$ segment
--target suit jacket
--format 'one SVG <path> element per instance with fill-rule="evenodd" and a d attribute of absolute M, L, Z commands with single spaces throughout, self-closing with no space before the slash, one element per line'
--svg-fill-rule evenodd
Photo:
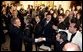
<path fill-rule="evenodd" d="M 42 28 L 40 23 L 42 22 L 37 23 L 39 24 L 36 23 L 34 27 L 34 37 L 36 38 L 41 37 L 42 32 Z"/>
<path fill-rule="evenodd" d="M 52 42 L 53 32 L 52 25 L 53 25 L 52 21 L 48 21 L 50 22 L 46 25 L 45 26 L 46 19 L 44 19 L 41 24 L 42 28 L 42 36 L 46 38 L 46 42 L 52 43 L 50 42 Z"/>
<path fill-rule="evenodd" d="M 5 41 L 5 36 L 3 31 L 0 26 L 0 44 L 4 43 Z"/>
<path fill-rule="evenodd" d="M 11 51 L 21 51 L 22 47 L 22 41 L 21 36 L 22 38 L 23 33 L 20 28 L 18 28 L 12 25 L 10 25 L 9 30 L 10 42 L 10 47 Z"/>
<path fill-rule="evenodd" d="M 54 45 L 54 51 L 62 51 L 62 49 L 64 46 L 68 41 L 65 41 L 60 44 L 60 42 L 56 41 Z"/>
<path fill-rule="evenodd" d="M 32 38 L 32 34 L 33 30 L 32 32 L 32 27 L 33 26 L 29 25 L 24 29 L 24 33 L 22 37 L 24 38 L 22 38 L 25 42 L 30 43 L 31 43 L 31 44 L 35 42 L 36 41 Z"/>
<path fill-rule="evenodd" d="M 69 21 L 71 19 L 67 16 L 64 21 L 66 25 L 67 29 L 69 25 Z"/>
<path fill-rule="evenodd" d="M 0 17 L 0 44 L 4 43 L 5 41 L 5 36 L 3 30 L 3 23 L 2 25 L 3 21 L 2 23 L 2 17 Z"/>

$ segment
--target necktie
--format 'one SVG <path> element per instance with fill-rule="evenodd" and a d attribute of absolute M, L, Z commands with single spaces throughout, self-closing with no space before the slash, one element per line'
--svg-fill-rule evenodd
<path fill-rule="evenodd" d="M 70 42 L 71 42 L 76 33 L 75 33 L 71 35 L 71 37 Z"/>

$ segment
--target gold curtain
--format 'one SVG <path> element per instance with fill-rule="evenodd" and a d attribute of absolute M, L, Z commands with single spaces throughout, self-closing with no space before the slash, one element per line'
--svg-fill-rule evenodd
<path fill-rule="evenodd" d="M 34 1 L 34 5 L 37 6 L 39 6 L 43 4 L 46 6 L 50 6 L 53 7 L 54 5 L 54 1 Z"/>

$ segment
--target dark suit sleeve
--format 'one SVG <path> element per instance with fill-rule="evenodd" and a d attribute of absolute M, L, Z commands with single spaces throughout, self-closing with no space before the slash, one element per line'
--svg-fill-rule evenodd
<path fill-rule="evenodd" d="M 52 41 L 53 34 L 53 32 L 52 25 L 54 24 L 50 23 L 44 28 L 44 37 L 45 37 L 47 42 L 52 43 L 53 39 Z"/>
<path fill-rule="evenodd" d="M 4 43 L 5 41 L 5 36 L 3 30 L 4 26 L 3 28 L 3 24 L 2 17 L 0 17 L 0 44 Z"/>
<path fill-rule="evenodd" d="M 35 40 L 32 38 L 32 35 L 30 31 L 31 30 L 25 29 L 23 35 L 22 36 L 23 40 L 24 40 L 30 43 L 34 43 Z"/>

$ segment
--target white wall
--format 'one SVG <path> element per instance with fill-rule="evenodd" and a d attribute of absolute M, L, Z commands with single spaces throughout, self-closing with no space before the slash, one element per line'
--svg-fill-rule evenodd
<path fill-rule="evenodd" d="M 64 9 L 65 12 L 68 8 L 69 9 L 71 1 L 54 1 L 54 5 L 58 6 L 56 7 L 58 8 L 60 4 L 61 4 Z"/>

